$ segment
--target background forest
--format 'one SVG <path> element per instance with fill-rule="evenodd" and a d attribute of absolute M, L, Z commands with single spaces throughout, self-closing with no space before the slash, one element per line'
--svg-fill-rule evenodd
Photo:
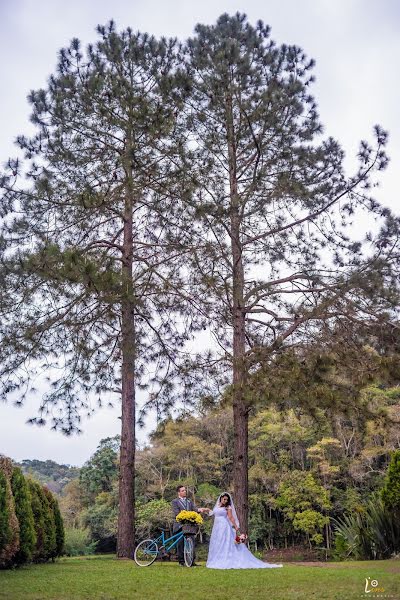
<path fill-rule="evenodd" d="M 372 543 L 363 551 L 350 543 L 348 530 L 338 535 L 339 523 L 347 519 L 368 517 L 371 502 L 380 505 L 390 458 L 399 447 L 400 387 L 372 383 L 359 391 L 359 414 L 333 414 L 325 408 L 258 405 L 251 416 L 249 433 L 250 449 L 250 542 L 254 550 L 288 558 L 312 556 L 342 558 L 347 556 L 373 558 L 379 556 L 379 549 Z M 178 482 L 187 485 L 198 505 L 212 507 L 219 492 L 232 489 L 233 455 L 232 416 L 223 401 L 216 406 L 207 406 L 207 401 L 197 416 L 189 415 L 164 420 L 151 435 L 149 445 L 137 452 L 136 479 L 138 539 L 151 535 L 161 528 L 172 528 L 171 502 Z M 25 461 L 22 466 L 47 481 L 47 485 L 59 487 L 60 505 L 66 529 L 66 551 L 71 554 L 114 551 L 116 543 L 118 500 L 118 460 L 119 436 L 102 440 L 96 452 L 81 469 L 67 469 L 51 462 Z M 332 379 L 338 387 L 344 380 L 325 366 L 324 381 L 321 374 L 320 391 L 333 392 Z M 200 533 L 199 542 L 206 542 L 212 523 L 212 519 L 207 519 Z M 399 486 L 400 471 L 397 467 L 397 481 Z M 296 378 L 299 390 L 302 383 Z"/>
<path fill-rule="evenodd" d="M 365 344 L 356 361 L 349 343 L 347 360 L 333 352 L 314 351 L 298 356 L 291 352 L 281 357 L 272 371 L 256 374 L 249 387 L 253 400 L 249 423 L 249 536 L 252 549 L 259 554 L 286 560 L 306 558 L 343 559 L 347 558 L 366 559 L 385 558 L 398 555 L 400 546 L 400 387 L 398 383 L 398 352 L 387 342 L 378 350 Z M 0 470 L 5 484 L 0 513 L 3 524 L 8 521 L 14 536 L 2 540 L 3 558 L 15 537 L 14 512 L 20 521 L 21 545 L 25 534 L 27 549 L 24 560 L 46 560 L 64 552 L 69 556 L 116 551 L 117 537 L 120 435 L 101 441 L 96 451 L 81 468 L 58 464 L 53 461 L 25 460 L 14 466 L 4 457 Z M 233 489 L 233 430 L 230 395 L 228 390 L 217 400 L 204 396 L 194 412 L 183 412 L 160 421 L 145 447 L 137 449 L 135 481 L 137 540 L 157 533 L 161 527 L 172 531 L 171 503 L 179 483 L 186 485 L 198 506 L 213 507 L 219 492 Z M 36 519 L 36 534 L 32 523 L 35 510 L 47 514 L 49 497 L 51 506 L 59 505 L 65 531 L 65 541 L 61 523 L 57 549 L 43 549 L 55 543 L 54 517 Z M 206 519 L 198 534 L 199 556 L 206 554 L 212 519 Z M 38 529 L 39 520 L 51 527 L 45 537 Z"/>

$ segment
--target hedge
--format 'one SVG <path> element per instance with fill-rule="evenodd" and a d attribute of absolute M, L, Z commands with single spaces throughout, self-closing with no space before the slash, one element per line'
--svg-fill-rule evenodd
<path fill-rule="evenodd" d="M 31 561 L 40 562 L 54 559 L 62 554 L 64 546 L 64 527 L 57 500 L 49 490 L 37 482 L 24 476 L 20 468 L 14 466 L 11 460 L 0 455 L 0 569 L 23 564 Z"/>

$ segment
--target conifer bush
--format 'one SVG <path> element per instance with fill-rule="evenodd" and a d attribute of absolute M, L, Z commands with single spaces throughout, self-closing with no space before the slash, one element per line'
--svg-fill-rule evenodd
<path fill-rule="evenodd" d="M 381 493 L 382 500 L 386 508 L 395 512 L 400 519 L 400 450 L 396 450 L 392 455 L 386 476 L 385 483 Z"/>
<path fill-rule="evenodd" d="M 41 488 L 42 494 L 42 501 L 45 520 L 46 536 L 45 559 L 54 559 L 57 555 L 57 534 L 56 521 L 54 507 L 55 499 L 51 492 L 47 488 L 43 487 Z"/>
<path fill-rule="evenodd" d="M 7 502 L 7 486 L 6 478 L 3 472 L 0 469 L 0 555 L 9 542 L 10 537 L 11 533 L 9 525 L 9 512 Z"/>
<path fill-rule="evenodd" d="M 28 484 L 31 496 L 31 503 L 35 527 L 36 539 L 36 546 L 33 555 L 34 562 L 40 562 L 52 559 L 62 554 L 64 543 L 64 529 L 62 520 L 57 501 L 53 495 L 49 490 L 33 480 L 29 479 Z"/>
<path fill-rule="evenodd" d="M 40 485 L 31 479 L 28 479 L 28 486 L 31 496 L 31 504 L 33 513 L 36 539 L 36 543 L 33 554 L 33 560 L 37 561 L 41 559 L 44 553 L 44 545 L 45 531 L 44 518 L 40 493 Z"/>
<path fill-rule="evenodd" d="M 32 559 L 33 552 L 36 544 L 36 538 L 34 520 L 31 502 L 31 496 L 27 482 L 20 468 L 15 467 L 13 471 L 11 479 L 11 488 L 14 499 L 16 516 L 19 522 L 20 542 L 20 547 L 13 559 L 13 563 L 22 564 L 28 562 Z"/>
<path fill-rule="evenodd" d="M 1 494 L 3 498 L 1 502 L 3 506 L 3 521 L 5 529 L 5 533 L 0 552 L 0 566 L 7 566 L 12 563 L 12 559 L 19 549 L 19 525 L 15 510 L 15 505 L 10 482 L 13 469 L 12 461 L 6 457 L 0 456 L 0 472 L 3 475 L 1 484 L 2 490 Z"/>
<path fill-rule="evenodd" d="M 53 509 L 55 521 L 56 535 L 56 556 L 61 556 L 64 550 L 65 536 L 64 526 L 58 502 L 54 496 L 53 496 L 52 500 L 53 504 Z"/>

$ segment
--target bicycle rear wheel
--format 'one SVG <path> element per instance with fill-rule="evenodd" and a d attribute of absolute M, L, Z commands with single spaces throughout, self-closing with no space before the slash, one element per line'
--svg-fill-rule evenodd
<path fill-rule="evenodd" d="M 137 565 L 143 567 L 149 566 L 156 560 L 158 553 L 158 547 L 155 541 L 151 539 L 146 539 L 139 543 L 135 550 L 134 555 L 134 559 Z"/>
<path fill-rule="evenodd" d="M 184 561 L 187 567 L 191 567 L 194 561 L 194 542 L 192 537 L 190 536 L 185 536 L 184 541 Z"/>

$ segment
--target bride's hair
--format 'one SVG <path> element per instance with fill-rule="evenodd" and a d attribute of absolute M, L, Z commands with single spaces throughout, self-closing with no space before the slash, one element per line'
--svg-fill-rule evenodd
<path fill-rule="evenodd" d="M 229 494 L 225 493 L 219 497 L 219 503 L 221 503 L 223 498 L 227 498 L 228 500 L 228 502 L 224 505 L 226 506 L 230 506 L 231 504 L 231 499 Z"/>

